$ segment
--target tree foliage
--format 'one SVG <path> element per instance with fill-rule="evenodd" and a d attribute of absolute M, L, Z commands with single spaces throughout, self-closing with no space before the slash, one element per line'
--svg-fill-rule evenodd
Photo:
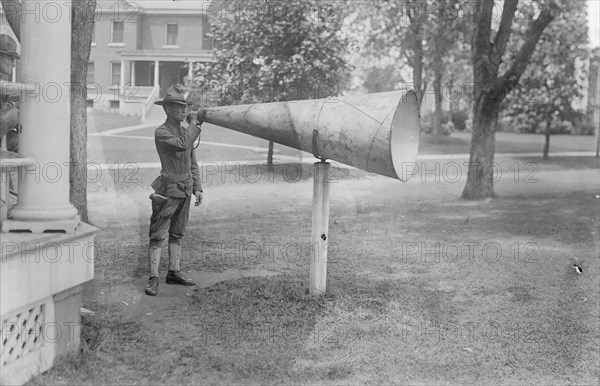
<path fill-rule="evenodd" d="M 584 64 L 588 57 L 588 31 L 587 24 L 581 21 L 587 19 L 585 2 L 579 1 L 565 3 L 555 20 L 543 31 L 528 68 L 523 75 L 520 89 L 512 92 L 507 96 L 504 113 L 513 118 L 514 125 L 521 127 L 527 132 L 545 133 L 546 137 L 546 145 L 544 149 L 544 157 L 548 156 L 550 134 L 568 133 L 572 124 L 576 124 L 579 117 L 583 117 L 586 108 L 580 103 L 584 91 L 585 71 Z M 518 28 L 514 33 L 518 36 L 523 32 Z"/>
<path fill-rule="evenodd" d="M 259 7 L 257 1 L 246 0 L 235 2 L 242 11 L 245 6 L 252 7 L 252 12 L 240 12 L 237 18 L 228 17 L 210 19 L 211 27 L 209 37 L 212 42 L 214 62 L 197 65 L 192 79 L 187 80 L 191 90 L 190 96 L 198 105 L 228 105 L 244 103 L 258 103 L 321 98 L 337 94 L 346 78 L 349 68 L 344 59 L 345 41 L 339 29 L 340 24 L 339 9 L 325 8 L 339 6 L 339 3 L 324 3 L 313 0 L 298 0 L 282 3 L 261 3 Z"/>
<path fill-rule="evenodd" d="M 434 91 L 435 111 L 433 122 L 433 133 L 440 134 L 442 112 L 441 108 L 443 96 L 443 83 L 453 81 L 447 68 L 465 57 L 458 52 L 469 31 L 467 20 L 460 12 L 464 2 L 460 0 L 393 0 L 385 1 L 370 0 L 362 2 L 357 2 L 353 4 L 358 20 L 362 21 L 366 20 L 369 28 L 365 46 L 365 53 L 375 59 L 389 54 L 391 46 L 402 54 L 395 58 L 405 63 L 412 69 L 412 83 L 409 88 L 414 88 L 422 102 L 426 96 L 425 91 L 428 85 L 432 86 Z M 365 29 L 361 24 L 357 23 L 354 28 L 359 34 Z M 367 72 L 368 76 L 372 77 L 371 73 Z"/>

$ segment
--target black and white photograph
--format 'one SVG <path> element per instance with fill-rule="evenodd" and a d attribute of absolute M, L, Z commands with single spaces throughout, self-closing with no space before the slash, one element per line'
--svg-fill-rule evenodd
<path fill-rule="evenodd" d="M 0 0 L 0 385 L 600 385 L 600 0 Z"/>

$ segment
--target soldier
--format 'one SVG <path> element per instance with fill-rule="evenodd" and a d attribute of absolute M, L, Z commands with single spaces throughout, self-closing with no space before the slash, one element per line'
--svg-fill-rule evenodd
<path fill-rule="evenodd" d="M 161 247 L 168 232 L 168 244 L 169 266 L 165 283 L 191 286 L 196 284 L 192 281 L 183 277 L 180 271 L 181 240 L 184 235 L 189 213 L 192 193 L 196 196 L 195 205 L 200 205 L 202 201 L 202 190 L 199 171 L 192 143 L 199 137 L 201 131 L 199 127 L 204 120 L 205 112 L 191 113 L 187 118 L 189 125 L 186 129 L 180 125 L 186 117 L 186 109 L 188 104 L 181 90 L 175 86 L 171 86 L 163 99 L 154 103 L 162 106 L 167 116 L 166 122 L 155 131 L 155 144 L 161 163 L 161 174 L 152 184 L 155 193 L 150 196 L 152 200 L 152 213 L 149 234 L 150 241 L 148 255 L 150 275 L 145 291 L 147 295 L 156 296 L 158 287 L 158 270 L 161 253 Z"/>
<path fill-rule="evenodd" d="M 18 134 L 20 127 L 18 121 L 18 100 L 11 100 L 9 96 L 2 93 L 0 101 L 0 138 L 6 137 L 7 142 L 6 144 L 7 150 L 15 152 L 18 151 Z M 12 37 L 6 34 L 0 34 L 0 80 L 5 81 L 12 81 L 12 72 L 15 64 L 15 60 L 20 58 L 17 52 L 17 43 Z"/>

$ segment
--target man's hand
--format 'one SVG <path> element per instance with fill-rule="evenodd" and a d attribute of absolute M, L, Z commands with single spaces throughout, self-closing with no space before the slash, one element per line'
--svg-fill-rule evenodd
<path fill-rule="evenodd" d="M 207 112 L 205 109 L 200 109 L 197 113 L 197 121 L 200 125 L 205 121 Z"/>
<path fill-rule="evenodd" d="M 186 117 L 186 121 L 188 124 L 193 123 L 198 125 L 198 126 L 202 124 L 205 120 L 206 118 L 207 110 L 203 109 L 201 109 L 196 112 L 193 111 L 188 113 Z"/>
<path fill-rule="evenodd" d="M 193 112 L 189 112 L 186 116 L 186 122 L 189 124 L 193 122 L 195 123 L 194 119 L 196 118 L 197 114 L 198 113 L 191 111 Z"/>
<path fill-rule="evenodd" d="M 202 191 L 195 191 L 194 194 L 196 197 L 195 206 L 199 206 L 202 202 L 203 197 L 202 195 Z"/>

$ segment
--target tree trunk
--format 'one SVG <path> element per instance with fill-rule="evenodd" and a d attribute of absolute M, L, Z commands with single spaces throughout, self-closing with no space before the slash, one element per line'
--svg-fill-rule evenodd
<path fill-rule="evenodd" d="M 550 118 L 546 120 L 545 137 L 545 142 L 543 150 L 543 159 L 549 159 L 549 153 L 550 139 L 551 131 L 550 133 L 551 118 Z"/>
<path fill-rule="evenodd" d="M 415 36 L 415 38 L 412 43 L 414 55 L 412 59 L 412 66 L 413 72 L 412 76 L 415 93 L 416 92 L 420 110 L 426 85 L 424 85 L 422 80 L 423 66 L 423 49 L 422 38 L 423 20 L 422 15 L 416 15 L 411 20 L 411 27 Z"/>
<path fill-rule="evenodd" d="M 70 201 L 79 211 L 82 221 L 88 222 L 87 197 L 87 77 L 87 67 L 90 55 L 93 23 L 94 19 L 89 17 L 96 6 L 96 0 L 73 1 L 72 6 L 71 60 L 71 77 L 70 146 Z"/>
<path fill-rule="evenodd" d="M 442 131 L 441 129 L 442 111 L 442 74 L 440 69 L 436 66 L 435 73 L 434 89 L 435 103 L 435 107 L 433 121 L 433 135 L 441 135 Z"/>
<path fill-rule="evenodd" d="M 267 163 L 269 167 L 269 170 L 273 170 L 273 153 L 274 143 L 273 141 L 269 141 Z"/>
<path fill-rule="evenodd" d="M 483 96 L 476 101 L 473 111 L 473 130 L 471 144 L 470 157 L 467 182 L 462 194 L 462 198 L 473 200 L 491 197 L 495 196 L 493 188 L 495 166 L 494 162 L 495 142 L 495 125 L 498 115 L 500 101 L 491 100 Z"/>

